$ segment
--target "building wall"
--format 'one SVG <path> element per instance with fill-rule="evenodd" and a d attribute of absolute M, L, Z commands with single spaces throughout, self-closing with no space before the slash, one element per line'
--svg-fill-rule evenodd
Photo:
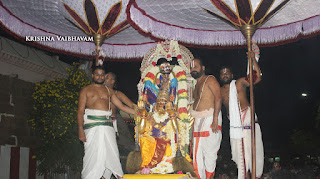
<path fill-rule="evenodd" d="M 0 36 L 0 146 L 5 144 L 12 145 L 16 145 L 22 147 L 35 147 L 39 142 L 35 136 L 27 122 L 30 114 L 32 112 L 33 104 L 32 94 L 34 90 L 34 83 L 46 80 L 53 80 L 57 78 L 65 78 L 67 74 L 66 68 L 71 66 L 60 61 L 58 56 L 49 56 L 44 52 L 8 39 Z"/>
<path fill-rule="evenodd" d="M 37 145 L 38 141 L 27 122 L 29 118 L 30 112 L 32 111 L 33 103 L 32 95 L 34 88 L 34 83 L 29 82 L 19 79 L 15 76 L 1 75 L 0 73 L 0 145 L 6 144 L 27 147 L 34 147 Z"/>
<path fill-rule="evenodd" d="M 39 74 L 38 72 L 27 69 L 22 67 L 16 66 L 12 64 L 1 61 L 0 62 L 0 70 L 2 75 L 14 76 L 22 80 L 29 82 L 37 82 L 45 80 L 51 80 L 52 78 L 48 76 L 43 74 Z"/>

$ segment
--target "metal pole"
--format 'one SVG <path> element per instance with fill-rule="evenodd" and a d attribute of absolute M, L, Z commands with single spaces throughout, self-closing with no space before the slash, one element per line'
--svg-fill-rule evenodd
<path fill-rule="evenodd" d="M 97 47 L 101 47 L 106 37 L 104 35 L 100 34 L 93 34 L 94 44 L 95 42 L 96 47 Z M 96 66 L 98 66 L 99 53 L 99 49 L 97 48 L 96 51 Z"/>
<path fill-rule="evenodd" d="M 95 66 L 99 66 L 98 63 L 99 59 L 99 55 L 100 51 L 97 47 L 96 52 L 95 65 Z"/>
<path fill-rule="evenodd" d="M 252 164 L 252 177 L 250 178 L 255 179 L 256 177 L 256 149 L 255 130 L 255 113 L 254 102 L 253 83 L 253 59 L 249 56 L 248 55 L 249 65 L 249 75 L 250 93 L 250 97 L 251 117 L 251 144 Z M 252 37 L 257 27 L 253 25 L 245 25 L 241 27 L 241 31 L 246 38 L 247 42 L 248 52 L 251 52 L 252 50 Z"/>

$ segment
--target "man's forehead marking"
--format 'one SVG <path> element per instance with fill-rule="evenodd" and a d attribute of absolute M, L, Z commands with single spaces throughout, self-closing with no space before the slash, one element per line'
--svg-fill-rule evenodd
<path fill-rule="evenodd" d="M 230 69 L 228 68 L 224 68 L 220 70 L 224 73 L 230 72 Z"/>
<path fill-rule="evenodd" d="M 192 60 L 191 67 L 194 68 L 195 66 L 195 61 L 199 61 L 197 63 L 201 62 L 198 60 L 200 59 L 196 59 L 196 58 Z"/>

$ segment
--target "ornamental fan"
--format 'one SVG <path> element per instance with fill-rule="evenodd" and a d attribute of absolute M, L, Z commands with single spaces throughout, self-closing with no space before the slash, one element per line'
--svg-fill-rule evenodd
<path fill-rule="evenodd" d="M 221 48 L 233 46 L 237 46 L 245 44 L 245 38 L 238 29 L 246 25 L 254 25 L 258 28 L 253 38 L 262 48 L 261 44 L 270 45 L 277 45 L 286 41 L 289 42 L 293 39 L 303 36 L 307 36 L 320 31 L 320 13 L 319 9 L 320 5 L 320 0 L 182 0 L 178 1 L 166 0 L 157 1 L 141 0 L 130 0 L 134 3 L 129 3 L 127 10 L 130 20 L 130 24 L 135 26 L 154 37 L 165 39 L 174 39 L 184 43 Z"/>
<path fill-rule="evenodd" d="M 253 25 L 260 26 L 269 19 L 279 10 L 287 3 L 290 1 L 288 0 L 236 0 L 232 3 L 227 1 L 219 0 L 210 0 L 213 6 L 202 6 L 203 9 L 210 14 L 215 16 L 232 25 L 238 28 L 244 25 Z"/>
<path fill-rule="evenodd" d="M 107 59 L 111 60 L 119 59 L 129 61 L 135 60 L 142 57 L 147 53 L 149 49 L 155 46 L 157 42 L 149 38 L 142 35 L 128 23 L 126 11 L 129 0 L 26 0 L 0 0 L 0 19 L 2 27 L 5 31 L 10 31 L 13 36 L 22 41 L 34 46 L 58 53 L 63 53 L 68 55 L 72 55 L 83 58 L 91 58 L 93 55 L 93 50 L 97 45 L 102 47 L 98 50 L 106 53 Z M 33 40 L 42 38 L 51 40 Z"/>
<path fill-rule="evenodd" d="M 124 29 L 129 27 L 128 22 L 124 15 L 125 8 L 126 6 L 120 1 L 114 0 L 101 2 L 97 1 L 98 6 L 96 6 L 93 0 L 84 0 L 82 5 L 79 3 L 70 2 L 66 0 L 62 3 L 64 7 L 69 14 L 76 23 L 72 21 L 71 22 L 84 31 L 87 35 L 100 34 L 106 36 L 107 38 L 112 36 Z M 68 4 L 74 5 L 74 7 L 69 6 Z"/>

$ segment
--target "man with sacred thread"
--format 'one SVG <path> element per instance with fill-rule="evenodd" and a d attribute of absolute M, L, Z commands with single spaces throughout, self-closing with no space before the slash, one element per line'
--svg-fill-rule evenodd
<path fill-rule="evenodd" d="M 79 138 L 84 144 L 84 148 L 85 152 L 83 160 L 83 169 L 81 174 L 83 179 L 100 179 L 101 177 L 110 178 L 112 174 L 120 178 L 123 174 L 122 168 L 120 162 L 119 152 L 117 147 L 115 131 L 111 117 L 112 111 L 110 107 L 111 102 L 118 108 L 129 114 L 135 114 L 135 110 L 126 106 L 118 99 L 116 95 L 112 92 L 104 85 L 105 79 L 105 72 L 104 67 L 98 66 L 93 69 L 92 75 L 93 83 L 83 88 L 80 93 L 79 100 L 77 117 L 78 125 Z"/>
<path fill-rule="evenodd" d="M 216 165 L 217 155 L 220 145 L 222 138 L 221 127 L 222 123 L 221 106 L 221 101 L 220 86 L 218 82 L 214 76 L 209 75 L 205 75 L 205 67 L 201 58 L 195 58 L 192 62 L 190 67 L 191 75 L 197 82 L 194 90 L 193 95 L 194 100 L 193 107 L 190 112 L 195 119 L 194 122 L 193 137 L 193 161 L 194 169 L 196 174 L 199 179 L 210 179 L 214 177 Z"/>
<path fill-rule="evenodd" d="M 249 87 L 249 76 L 240 78 L 236 80 L 234 80 L 232 71 L 230 67 L 222 67 L 220 71 L 220 80 L 222 84 L 221 91 L 222 97 L 222 101 L 228 112 L 228 116 L 230 121 L 230 140 L 232 156 L 232 160 L 237 164 L 238 172 L 238 179 L 243 179 L 248 176 L 248 172 L 252 170 L 251 137 L 251 113 L 250 104 L 247 98 L 246 88 Z M 262 176 L 263 172 L 264 158 L 264 154 L 261 130 L 255 115 L 255 126 L 256 148 L 256 177 L 259 178 Z M 252 59 L 254 68 L 253 75 L 253 83 L 256 84 L 261 81 L 261 72 L 257 62 L 255 59 L 255 56 L 254 52 L 248 52 L 248 57 Z"/>

